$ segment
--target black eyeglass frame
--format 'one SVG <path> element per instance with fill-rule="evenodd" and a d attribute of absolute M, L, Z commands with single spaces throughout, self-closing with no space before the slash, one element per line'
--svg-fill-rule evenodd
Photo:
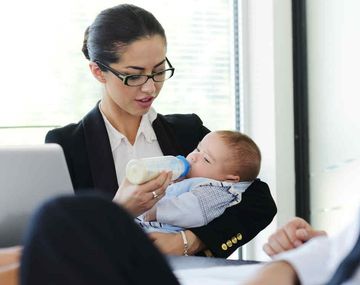
<path fill-rule="evenodd" d="M 143 74 L 139 75 L 135 74 L 131 74 L 127 75 L 120 72 L 101 62 L 102 61 L 95 60 L 94 62 L 99 65 L 99 68 L 101 66 L 112 73 L 117 77 L 123 81 L 124 85 L 132 87 L 135 87 L 140 86 L 146 83 L 150 78 L 155 82 L 163 82 L 171 78 L 174 74 L 175 69 L 171 64 L 167 57 L 164 58 L 169 66 L 169 68 L 163 70 L 149 75 Z M 136 85 L 130 85 L 128 84 L 128 80 L 135 77 L 140 77 L 138 76 L 147 77 L 146 81 L 140 84 Z M 168 71 L 172 71 L 171 75 L 167 78 L 163 80 L 157 80 L 156 81 L 155 76 L 165 72 Z"/>

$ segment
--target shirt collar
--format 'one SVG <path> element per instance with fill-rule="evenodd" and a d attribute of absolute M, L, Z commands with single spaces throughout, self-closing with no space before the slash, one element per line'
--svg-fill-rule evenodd
<path fill-rule="evenodd" d="M 138 138 L 141 135 L 143 135 L 146 141 L 150 143 L 150 142 L 158 140 L 152 126 L 153 121 L 155 120 L 157 116 L 157 112 L 152 108 L 150 108 L 150 109 L 147 113 L 142 116 L 142 119 L 139 127 L 138 132 L 136 137 Z"/>
<path fill-rule="evenodd" d="M 106 117 L 102 111 L 99 103 L 99 109 L 103 118 L 104 122 L 105 122 L 105 126 L 107 130 L 108 135 L 111 147 L 111 150 L 114 151 L 121 143 L 121 141 L 125 139 L 125 137 L 122 133 L 115 129 Z"/>
<path fill-rule="evenodd" d="M 148 112 L 142 116 L 141 122 L 136 136 L 137 140 L 139 136 L 143 135 L 146 141 L 150 143 L 150 142 L 158 140 L 152 126 L 153 121 L 157 118 L 157 113 L 154 108 L 150 108 Z M 125 140 L 125 136 L 120 132 L 113 127 L 102 111 L 99 103 L 99 109 L 103 117 L 108 134 L 112 151 L 113 151 L 121 144 L 122 140 Z"/>

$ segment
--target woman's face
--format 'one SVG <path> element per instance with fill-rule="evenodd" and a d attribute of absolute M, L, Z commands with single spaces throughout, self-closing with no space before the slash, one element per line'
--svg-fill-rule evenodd
<path fill-rule="evenodd" d="M 163 85 L 163 82 L 155 82 L 151 79 L 141 86 L 131 87 L 124 84 L 122 80 L 116 77 L 113 73 L 109 72 L 102 72 L 104 78 L 105 88 L 106 92 L 102 103 L 108 105 L 112 109 L 117 109 L 117 111 L 124 112 L 134 116 L 141 116 L 149 110 L 153 102 L 158 95 Z M 149 37 L 145 37 L 134 42 L 122 49 L 121 60 L 116 63 L 110 64 L 110 67 L 123 74 L 128 75 L 148 75 L 166 69 L 165 63 L 166 51 L 166 46 L 164 38 L 158 35 Z"/>

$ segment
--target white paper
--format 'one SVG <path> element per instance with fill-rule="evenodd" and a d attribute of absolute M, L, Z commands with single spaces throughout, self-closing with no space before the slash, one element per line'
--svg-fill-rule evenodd
<path fill-rule="evenodd" d="M 177 277 L 181 285 L 197 285 L 201 284 L 212 285 L 241 285 L 252 276 L 254 275 L 257 270 L 263 266 L 263 264 L 251 264 L 249 265 L 223 266 L 210 267 L 204 268 L 189 269 L 185 269 L 175 270 L 174 273 Z"/>

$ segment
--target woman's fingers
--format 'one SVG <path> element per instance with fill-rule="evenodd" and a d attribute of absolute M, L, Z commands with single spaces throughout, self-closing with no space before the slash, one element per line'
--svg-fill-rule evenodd
<path fill-rule="evenodd" d="M 113 200 L 115 202 L 121 205 L 126 209 L 134 216 L 138 216 L 148 210 L 156 204 L 165 194 L 166 189 L 170 182 L 172 177 L 171 172 L 161 172 L 157 177 L 152 180 L 140 185 L 134 185 L 128 182 L 126 178 L 124 179 L 117 192 Z"/>
<path fill-rule="evenodd" d="M 153 196 L 153 191 L 155 191 L 156 195 L 163 195 L 165 192 L 167 187 L 171 181 L 171 172 L 164 172 L 166 171 L 162 172 L 154 179 L 148 182 L 141 185 L 142 187 L 143 185 L 144 189 L 143 191 L 146 192 L 151 193 Z"/>
<path fill-rule="evenodd" d="M 162 172 L 157 178 L 152 180 L 147 183 L 143 184 L 145 188 L 144 191 L 147 192 L 149 203 L 150 201 L 151 207 L 165 195 L 165 192 L 169 184 L 170 184 L 172 175 L 171 172 Z"/>

